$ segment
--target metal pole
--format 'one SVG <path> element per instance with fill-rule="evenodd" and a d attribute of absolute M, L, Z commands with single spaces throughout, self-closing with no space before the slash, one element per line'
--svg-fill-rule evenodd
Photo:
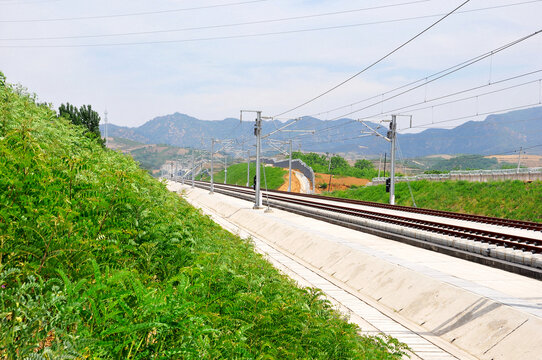
<path fill-rule="evenodd" d="M 382 154 L 380 154 L 379 162 L 378 177 L 379 179 L 380 177 L 382 157 Z"/>
<path fill-rule="evenodd" d="M 224 184 L 227 184 L 227 155 L 225 155 L 224 162 Z"/>
<path fill-rule="evenodd" d="M 105 115 L 104 123 L 105 122 L 104 126 L 105 128 L 105 143 L 107 149 L 109 143 L 108 140 L 108 113 L 106 108 L 104 115 Z"/>
<path fill-rule="evenodd" d="M 292 141 L 290 138 L 289 145 L 289 166 L 289 177 L 288 192 L 291 192 L 292 174 Z"/>
<path fill-rule="evenodd" d="M 395 205 L 395 160 L 396 138 L 396 115 L 392 115 L 392 120 L 390 125 L 391 145 L 391 166 L 390 197 L 390 201 L 389 201 L 391 205 Z"/>
<path fill-rule="evenodd" d="M 261 149 L 261 111 L 258 111 L 256 120 L 255 129 L 255 134 L 257 138 L 256 145 L 256 171 L 255 194 L 255 202 L 254 209 L 259 209 L 262 207 L 262 203 L 260 187 L 260 159 L 261 153 L 260 155 Z"/>
<path fill-rule="evenodd" d="M 331 191 L 332 172 L 331 171 L 331 164 L 332 154 L 329 159 L 328 170 L 328 171 L 330 174 L 329 183 L 329 187 L 328 191 Z"/>
<path fill-rule="evenodd" d="M 250 150 L 247 150 L 247 181 L 246 186 L 248 187 L 250 184 Z"/>
<path fill-rule="evenodd" d="M 213 194 L 214 192 L 214 180 L 213 176 L 214 168 L 214 142 L 215 142 L 214 138 L 212 139 L 211 140 L 212 144 L 211 149 L 211 173 L 210 194 Z"/>
<path fill-rule="evenodd" d="M 386 173 L 387 157 L 387 153 L 385 153 L 384 157 L 384 161 L 383 176 L 386 177 Z"/>
<path fill-rule="evenodd" d="M 186 176 L 184 160 L 181 163 L 181 169 L 183 173 L 181 179 L 182 184 L 184 187 L 185 181 L 185 176 Z"/>
<path fill-rule="evenodd" d="M 520 166 L 521 163 L 521 159 L 522 147 L 520 147 L 519 155 L 518 160 L 517 170 L 516 173 L 519 174 Z"/>
<path fill-rule="evenodd" d="M 195 153 L 193 148 L 192 151 L 192 172 L 191 176 L 192 184 L 192 188 L 196 187 L 195 186 L 194 179 L 195 181 Z"/>

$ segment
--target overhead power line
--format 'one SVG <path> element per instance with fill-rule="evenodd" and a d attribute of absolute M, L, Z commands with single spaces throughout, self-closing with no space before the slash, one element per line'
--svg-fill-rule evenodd
<path fill-rule="evenodd" d="M 11 20 L 0 20 L 0 23 L 22 23 L 45 22 L 75 21 L 81 20 L 117 18 L 122 17 L 128 17 L 159 14 L 191 11 L 215 8 L 229 7 L 269 1 L 271 0 L 252 0 L 250 1 L 245 1 L 222 4 L 218 4 L 202 6 L 174 9 L 153 11 L 139 12 L 123 14 L 105 15 L 88 16 L 42 19 L 31 19 L 23 20 L 25 19 Z"/>
<path fill-rule="evenodd" d="M 445 72 L 436 77 L 419 84 L 392 96 L 387 97 L 387 98 L 358 109 L 354 110 L 336 117 L 333 120 L 339 119 L 356 113 L 367 109 L 403 95 L 419 88 L 428 84 L 436 81 L 449 75 L 465 68 L 479 62 L 480 61 L 495 54 L 505 50 L 524 41 L 537 35 L 542 33 L 542 29 L 535 32 L 509 43 L 494 50 L 478 57 L 474 58 L 470 61 L 464 62 L 458 67 L 452 67 L 450 71 Z"/>
<path fill-rule="evenodd" d="M 430 124 L 427 124 L 415 126 L 398 130 L 399 131 L 420 128 L 428 128 L 433 127 L 438 124 L 449 122 L 458 121 L 475 118 L 475 117 L 491 115 L 498 113 L 524 109 L 534 107 L 541 104 L 538 102 L 534 103 L 531 103 L 523 105 L 501 109 L 494 110 L 482 113 L 478 113 L 470 115 L 464 116 L 448 119 L 437 121 Z"/>
<path fill-rule="evenodd" d="M 41 40 L 54 40 L 67 39 L 90 38 L 112 37 L 121 36 L 145 35 L 178 32 L 200 30 L 216 29 L 252 25 L 299 20 L 322 17 L 348 14 L 358 12 L 388 8 L 416 4 L 433 0 L 418 0 L 407 2 L 378 6 L 323 13 L 282 18 L 268 19 L 234 23 L 181 28 L 161 30 L 130 32 L 107 34 L 85 35 L 62 36 L 50 37 L 37 37 L 15 38 L 2 38 L 1 40 L 18 41 Z"/>
<path fill-rule="evenodd" d="M 88 44 L 70 44 L 62 45 L 46 44 L 42 45 L 38 44 L 34 45 L 0 45 L 0 48 L 71 48 L 129 46 L 179 43 L 212 41 L 262 37 L 293 34 L 349 28 L 407 21 L 438 17 L 444 14 L 434 14 L 428 15 L 380 21 L 321 27 L 293 30 L 234 35 L 203 37 L 183 39 L 123 42 Z M 94 35 L 84 35 L 80 38 L 89 38 L 108 37 L 128 35 L 141 35 L 162 32 L 166 33 L 171 32 L 194 30 L 198 30 L 225 27 L 245 25 L 245 23 L 237 23 L 235 24 L 215 25 L 200 27 L 175 29 L 162 31 L 160 30 L 145 32 L 126 33 Z M 532 0 L 518 3 L 459 11 L 452 15 L 463 14 L 476 11 L 482 11 L 512 6 L 522 5 L 537 2 L 542 2 L 542 0 Z M 31 38 L 6 38 L 0 39 L 0 41 L 22 41 L 57 40 L 79 38 L 79 36 L 63 36 L 65 37 Z M 261 24 L 267 21 L 262 20 Z"/>
<path fill-rule="evenodd" d="M 458 91 L 421 102 L 414 103 L 381 113 L 377 113 L 370 116 L 363 117 L 362 120 L 368 120 L 376 117 L 388 115 L 392 113 L 397 113 L 400 111 L 410 109 L 411 107 L 429 103 L 440 100 L 488 87 L 493 86 L 542 72 L 542 69 L 539 70 L 531 71 L 492 82 L 492 83 L 474 87 Z M 419 109 L 409 110 L 410 111 L 416 111 L 444 105 L 455 102 L 462 101 L 498 92 L 504 91 L 521 86 L 538 82 L 540 85 L 541 79 L 534 80 L 511 86 L 501 89 L 475 95 L 469 97 L 438 104 Z M 357 121 L 355 120 L 350 120 L 348 122 L 318 129 L 317 128 L 316 133 L 320 133 L 348 125 Z M 298 137 L 307 136 L 305 135 L 299 135 Z M 375 97 L 381 97 L 379 95 Z M 461 64 L 467 63 L 465 62 Z"/>
<path fill-rule="evenodd" d="M 493 86 L 542 72 L 542 69 L 496 81 L 492 83 L 470 88 L 444 95 L 434 98 L 404 106 L 399 107 L 382 113 L 377 113 L 373 115 L 361 118 L 360 120 L 370 119 L 379 116 L 393 114 L 397 114 L 401 111 L 405 111 L 412 112 L 430 109 L 442 106 L 464 101 L 481 97 L 488 95 L 505 91 L 532 84 L 538 83 L 542 82 L 542 78 L 531 80 L 518 84 L 512 85 L 507 87 L 473 95 L 466 97 L 432 105 L 425 106 L 420 108 L 411 109 L 412 107 L 424 104 L 428 104 L 437 101 L 477 90 L 484 88 Z"/>
<path fill-rule="evenodd" d="M 326 95 L 340 87 L 349 82 L 371 68 L 398 51 L 407 45 L 412 42 L 423 34 L 431 29 L 462 7 L 467 4 L 471 0 L 467 0 L 441 18 L 414 36 L 382 57 L 347 79 L 327 90 L 303 103 L 283 112 L 276 115 L 275 114 L 275 118 L 281 116 L 296 110 Z"/>

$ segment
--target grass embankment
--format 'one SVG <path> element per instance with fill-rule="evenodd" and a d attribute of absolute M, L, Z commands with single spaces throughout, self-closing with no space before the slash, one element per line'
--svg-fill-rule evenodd
<path fill-rule="evenodd" d="M 105 150 L 94 141 L 84 136 L 82 130 L 55 116 L 53 111 L 44 106 L 37 106 L 32 98 L 12 89 L 0 74 L 0 359 L 38 358 L 147 359 L 273 359 L 319 358 L 324 359 L 395 359 L 386 351 L 394 348 L 394 341 L 358 337 L 355 327 L 344 321 L 316 291 L 298 289 L 254 252 L 250 244 L 226 232 L 152 178 L 132 160 L 118 153 Z"/>
<path fill-rule="evenodd" d="M 265 183 L 267 180 L 267 188 L 275 190 L 279 188 L 284 182 L 284 175 L 288 172 L 282 168 L 268 167 L 264 167 L 262 164 L 261 169 L 261 178 L 260 185 L 262 189 L 265 189 Z M 227 183 L 230 184 L 246 186 L 247 176 L 247 163 L 240 163 L 228 167 L 227 178 Z M 214 175 L 214 181 L 217 183 L 224 183 L 224 171 L 222 170 Z M 256 168 L 255 164 L 251 163 L 250 168 L 250 181 L 249 186 L 253 186 L 254 177 Z M 265 172 L 265 179 L 264 176 L 264 170 Z"/>
<path fill-rule="evenodd" d="M 542 222 L 542 182 L 524 183 L 520 181 L 491 182 L 486 183 L 459 181 L 432 182 L 427 181 L 416 181 L 410 183 L 417 207 L 481 215 L 529 221 Z M 330 196 L 385 203 L 389 202 L 389 194 L 385 192 L 385 185 L 379 185 L 334 192 Z M 397 183 L 396 188 L 396 205 L 413 206 L 407 183 Z"/>

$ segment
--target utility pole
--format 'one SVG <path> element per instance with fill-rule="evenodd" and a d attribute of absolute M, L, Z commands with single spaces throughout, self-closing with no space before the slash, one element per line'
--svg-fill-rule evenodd
<path fill-rule="evenodd" d="M 396 115 L 392 115 L 392 119 L 390 125 L 390 130 L 388 133 L 388 137 L 391 141 L 391 172 L 390 176 L 391 180 L 390 191 L 390 199 L 389 201 L 391 205 L 395 205 L 395 161 L 396 139 Z"/>
<path fill-rule="evenodd" d="M 195 151 L 196 150 L 192 149 L 192 175 L 191 173 L 192 186 L 190 187 L 194 188 L 195 186 L 195 181 L 194 183 L 195 177 Z"/>
<path fill-rule="evenodd" d="M 261 126 L 262 128 L 261 120 L 262 122 L 261 115 L 261 111 L 257 111 L 257 117 L 255 121 L 254 130 L 255 136 L 257 137 L 256 148 L 256 172 L 255 195 L 255 204 L 253 208 L 258 209 L 262 207 L 262 202 L 260 184 L 260 167 L 261 145 Z"/>
<path fill-rule="evenodd" d="M 330 155 L 328 167 L 328 171 L 330 174 L 329 183 L 329 187 L 328 191 L 331 191 L 331 184 L 332 178 L 331 167 L 331 163 L 332 155 Z"/>
<path fill-rule="evenodd" d="M 106 108 L 104 114 L 104 119 L 105 137 L 105 141 L 106 149 L 108 146 L 108 113 Z"/>
<path fill-rule="evenodd" d="M 387 157 L 387 153 L 385 153 L 384 158 L 384 163 L 383 174 L 384 172 L 383 176 L 386 177 L 386 173 Z"/>
<path fill-rule="evenodd" d="M 186 173 L 184 169 L 185 169 L 184 162 L 184 161 L 185 160 L 181 161 L 181 167 L 182 175 L 181 180 L 183 187 L 185 183 L 185 179 Z"/>
<path fill-rule="evenodd" d="M 254 129 L 254 134 L 257 138 L 256 145 L 256 169 L 255 192 L 255 196 L 254 209 L 262 209 L 262 202 L 260 184 L 260 167 L 261 145 L 261 136 L 262 120 L 261 111 L 241 110 L 240 115 L 240 120 L 242 123 L 242 116 L 243 112 L 252 112 L 258 114 L 255 120 Z"/>
<path fill-rule="evenodd" d="M 520 147 L 519 155 L 518 159 L 518 163 L 516 173 L 519 174 L 520 167 L 521 163 L 521 159 L 522 147 Z"/>
<path fill-rule="evenodd" d="M 249 187 L 250 183 L 250 150 L 247 150 L 247 179 L 246 186 Z"/>
<path fill-rule="evenodd" d="M 224 161 L 224 184 L 227 184 L 227 154 L 225 154 Z"/>
<path fill-rule="evenodd" d="M 292 151 L 293 153 L 292 146 L 292 141 L 290 138 L 289 143 L 289 177 L 288 192 L 291 192 L 292 174 Z"/>
<path fill-rule="evenodd" d="M 210 185 L 210 190 L 209 194 L 214 194 L 214 180 L 213 176 L 214 170 L 214 146 L 215 140 L 213 137 L 211 140 L 211 171 L 210 178 L 211 176 Z"/>
<path fill-rule="evenodd" d="M 379 161 L 378 177 L 379 178 L 380 178 L 381 166 L 382 158 L 382 154 L 380 154 Z"/>
<path fill-rule="evenodd" d="M 288 155 L 289 161 L 289 179 L 288 192 L 291 192 L 292 174 L 292 166 L 293 146 L 293 142 L 291 138 L 289 141 L 281 141 L 273 139 L 269 139 L 269 144 L 284 155 Z M 314 134 L 315 130 L 281 130 L 283 129 L 277 131 L 286 132 L 309 133 Z M 288 152 L 284 151 L 278 144 L 289 145 L 289 149 Z"/>

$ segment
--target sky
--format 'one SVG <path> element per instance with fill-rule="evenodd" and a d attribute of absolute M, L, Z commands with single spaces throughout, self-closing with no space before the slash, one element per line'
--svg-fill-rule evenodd
<path fill-rule="evenodd" d="M 326 120 L 341 118 L 383 120 L 394 114 L 401 115 L 398 128 L 403 132 L 419 131 L 428 127 L 453 127 L 469 120 L 483 120 L 486 114 L 540 104 L 542 96 L 542 32 L 438 80 L 433 74 L 479 56 L 542 29 L 542 1 L 510 0 L 472 0 L 438 24 L 382 61 L 370 66 L 460 5 L 464 0 L 157 0 L 150 1 L 134 0 L 0 0 L 0 69 L 11 83 L 19 83 L 38 96 L 38 101 L 50 103 L 56 108 L 62 103 L 89 104 L 101 114 L 107 109 L 110 123 L 132 127 L 139 126 L 158 116 L 179 112 L 204 120 L 219 120 L 229 117 L 238 118 L 240 109 L 261 110 L 263 115 L 283 120 L 310 115 Z M 286 112 L 323 93 L 368 67 L 362 73 L 324 96 L 290 112 Z M 418 80 L 418 88 L 391 99 L 394 89 Z"/>

